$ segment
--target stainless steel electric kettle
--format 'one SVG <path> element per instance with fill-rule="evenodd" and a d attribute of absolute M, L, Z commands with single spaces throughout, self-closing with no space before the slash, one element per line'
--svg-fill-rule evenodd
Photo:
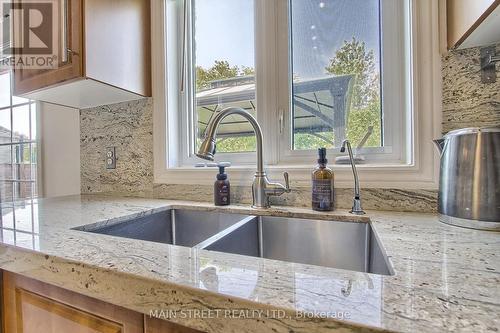
<path fill-rule="evenodd" d="M 451 131 L 442 138 L 434 141 L 441 154 L 438 205 L 438 210 L 441 222 L 469 228 L 500 231 L 500 128 L 468 128 Z"/>

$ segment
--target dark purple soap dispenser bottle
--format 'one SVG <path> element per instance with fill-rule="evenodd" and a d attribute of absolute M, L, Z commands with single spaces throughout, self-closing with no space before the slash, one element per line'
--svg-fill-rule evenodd
<path fill-rule="evenodd" d="M 219 172 L 216 177 L 218 177 L 214 184 L 214 205 L 218 206 L 230 205 L 230 183 L 227 176 L 224 172 L 226 167 L 219 165 Z"/>

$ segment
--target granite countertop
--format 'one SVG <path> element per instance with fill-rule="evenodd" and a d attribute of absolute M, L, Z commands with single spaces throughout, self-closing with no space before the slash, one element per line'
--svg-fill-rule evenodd
<path fill-rule="evenodd" d="M 204 203 L 92 195 L 83 195 L 16 203 L 15 209 L 3 204 L 0 246 L 0 268 L 49 283 L 137 311 L 156 315 L 187 326 L 210 332 L 329 332 L 337 329 L 344 332 L 394 331 L 411 332 L 441 332 L 446 331 L 497 332 L 500 325 L 500 233 L 464 229 L 439 223 L 436 215 L 419 213 L 369 212 L 367 216 L 355 217 L 344 211 L 322 214 L 307 209 L 279 207 L 265 212 L 242 206 L 215 207 Z M 245 214 L 267 214 L 366 223 L 371 223 L 393 267 L 395 275 L 387 276 L 263 259 L 89 233 L 70 229 L 90 224 L 115 222 L 126 216 L 142 216 L 168 207 L 206 210 L 218 209 Z"/>

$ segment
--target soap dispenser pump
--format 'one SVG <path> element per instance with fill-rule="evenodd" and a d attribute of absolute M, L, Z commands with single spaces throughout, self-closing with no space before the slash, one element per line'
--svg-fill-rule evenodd
<path fill-rule="evenodd" d="M 332 170 L 327 167 L 326 148 L 318 148 L 318 164 L 312 173 L 312 209 L 319 211 L 330 211 L 334 209 L 334 175 Z"/>
<path fill-rule="evenodd" d="M 218 206 L 230 205 L 230 183 L 227 176 L 225 172 L 225 165 L 218 165 L 219 169 L 219 172 L 216 177 L 217 179 L 214 184 L 214 205 Z"/>

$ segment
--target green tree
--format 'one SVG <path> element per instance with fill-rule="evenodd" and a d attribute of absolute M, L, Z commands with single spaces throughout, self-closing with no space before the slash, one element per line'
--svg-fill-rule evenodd
<path fill-rule="evenodd" d="M 374 100 L 367 108 L 359 109 L 354 109 L 350 112 L 347 125 L 346 134 L 347 138 L 356 145 L 360 142 L 368 131 L 370 126 L 373 126 L 373 132 L 365 144 L 366 147 L 377 147 L 381 145 L 381 128 L 380 105 L 379 100 Z"/>
<path fill-rule="evenodd" d="M 211 81 L 218 80 L 235 77 L 239 74 L 239 70 L 238 66 L 230 66 L 228 62 L 223 60 L 216 60 L 214 65 L 210 69 L 205 69 L 200 66 L 196 66 L 196 80 L 197 88 L 200 89 L 206 88 Z"/>
<path fill-rule="evenodd" d="M 367 51 L 365 42 L 360 41 L 353 37 L 351 41 L 345 41 L 341 48 L 335 52 L 335 56 L 331 58 L 328 65 L 325 69 L 329 74 L 340 75 L 354 75 L 355 77 L 351 99 L 351 106 L 347 126 L 347 137 L 355 144 L 359 143 L 364 136 L 368 131 L 370 126 L 373 126 L 373 132 L 365 146 L 380 146 L 381 142 L 381 111 L 379 85 L 379 75 L 376 66 L 374 54 L 374 50 Z"/>
<path fill-rule="evenodd" d="M 240 75 L 250 76 L 251 75 L 255 75 L 255 71 L 253 67 L 242 66 L 240 73 Z"/>
<path fill-rule="evenodd" d="M 241 70 L 239 66 L 231 66 L 228 61 L 222 60 L 216 60 L 213 66 L 207 69 L 200 66 L 196 66 L 196 81 L 197 89 L 201 89 L 208 88 L 211 81 L 233 78 L 238 76 L 247 75 L 254 75 L 255 71 L 252 67 L 241 66 Z"/>
<path fill-rule="evenodd" d="M 375 62 L 373 49 L 367 52 L 365 42 L 359 41 L 353 37 L 351 41 L 345 41 L 341 48 L 335 52 L 335 56 L 329 60 L 329 65 L 325 68 L 328 73 L 338 75 L 346 75 L 350 74 L 355 76 L 355 81 L 352 94 L 352 107 L 356 109 L 367 107 L 378 95 L 378 76 L 375 67 Z"/>
<path fill-rule="evenodd" d="M 256 141 L 255 136 L 239 136 L 237 137 L 221 138 L 217 138 L 217 152 L 248 152 L 256 150 Z"/>

